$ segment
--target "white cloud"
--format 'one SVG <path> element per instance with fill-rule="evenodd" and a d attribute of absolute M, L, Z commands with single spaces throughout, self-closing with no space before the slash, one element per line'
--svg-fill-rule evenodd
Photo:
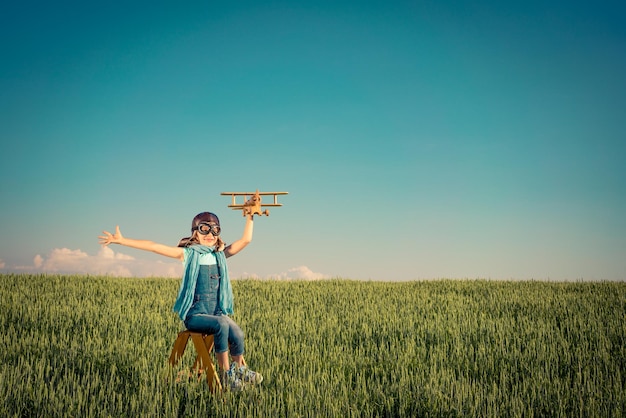
<path fill-rule="evenodd" d="M 134 260 L 134 257 L 120 253 L 115 253 L 110 247 L 106 246 L 102 247 L 98 254 L 101 258 L 105 259 L 126 260 Z"/>
<path fill-rule="evenodd" d="M 6 264 L 1 258 L 0 261 L 0 269 L 4 269 Z"/>
<path fill-rule="evenodd" d="M 38 269 L 42 267 L 43 263 L 43 257 L 39 256 L 41 255 L 36 255 L 34 258 L 34 267 Z"/>
<path fill-rule="evenodd" d="M 287 272 L 283 272 L 279 274 L 262 277 L 256 274 L 245 273 L 241 276 L 246 278 L 261 279 L 267 279 L 290 280 L 317 280 L 326 279 L 330 277 L 322 273 L 318 273 L 314 272 L 309 268 L 305 266 L 299 266 L 287 270 Z"/>
<path fill-rule="evenodd" d="M 104 275 L 123 277 L 180 277 L 182 273 L 182 263 L 174 261 L 169 262 L 138 259 L 122 253 L 117 253 L 109 247 L 102 247 L 96 255 L 90 255 L 78 249 L 74 250 L 63 248 L 54 249 L 45 257 L 38 254 L 34 257 L 32 266 L 17 266 L 14 270 L 29 272 Z"/>
<path fill-rule="evenodd" d="M 52 250 L 47 256 L 37 255 L 33 258 L 33 264 L 28 266 L 17 266 L 12 269 L 23 272 L 34 273 L 79 274 L 102 275 L 121 277 L 182 277 L 183 265 L 179 261 L 160 260 L 151 260 L 139 259 L 123 253 L 115 252 L 109 245 L 101 248 L 96 255 L 91 255 L 79 249 L 57 248 Z M 331 276 L 312 271 L 308 266 L 298 266 L 281 273 L 263 277 L 256 274 L 244 273 L 240 277 L 260 279 L 289 280 L 317 280 L 326 279 Z M 0 268 L 6 268 L 6 263 L 0 259 Z"/>
<path fill-rule="evenodd" d="M 282 273 L 280 276 L 289 279 L 296 279 L 315 280 L 324 279 L 329 277 L 321 273 L 315 273 L 309 268 L 305 266 L 299 266 L 294 268 L 289 269 L 286 273 Z"/>

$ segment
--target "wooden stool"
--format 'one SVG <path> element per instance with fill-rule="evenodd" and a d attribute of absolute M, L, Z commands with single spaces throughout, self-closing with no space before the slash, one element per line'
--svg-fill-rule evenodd
<path fill-rule="evenodd" d="M 172 366 L 175 366 L 183 355 L 189 339 L 191 337 L 197 354 L 192 370 L 204 371 L 206 374 L 207 382 L 211 391 L 222 390 L 221 382 L 210 354 L 214 346 L 214 339 L 212 334 L 204 334 L 187 330 L 179 332 L 170 356 L 169 361 Z"/>

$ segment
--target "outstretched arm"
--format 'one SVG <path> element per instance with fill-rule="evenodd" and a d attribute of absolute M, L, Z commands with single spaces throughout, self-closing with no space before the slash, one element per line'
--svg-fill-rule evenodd
<path fill-rule="evenodd" d="M 252 241 L 253 231 L 253 215 L 249 214 L 246 218 L 246 222 L 242 238 L 232 243 L 225 248 L 224 251 L 225 256 L 228 257 L 235 255 L 248 245 Z"/>
<path fill-rule="evenodd" d="M 118 226 L 116 226 L 115 235 L 107 231 L 103 231 L 103 235 L 99 237 L 99 243 L 105 246 L 111 244 L 118 244 L 142 250 L 149 251 L 165 256 L 175 258 L 182 261 L 184 256 L 184 252 L 183 248 L 164 245 L 147 240 L 140 240 L 123 237 Z"/>

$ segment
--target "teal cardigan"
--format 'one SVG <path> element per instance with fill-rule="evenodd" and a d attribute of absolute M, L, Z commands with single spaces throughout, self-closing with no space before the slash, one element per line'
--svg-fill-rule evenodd
<path fill-rule="evenodd" d="M 188 312 L 192 305 L 199 271 L 199 258 L 201 254 L 212 253 L 215 255 L 220 272 L 219 295 L 219 307 L 224 314 L 231 315 L 233 314 L 234 303 L 232 290 L 227 268 L 226 258 L 223 251 L 216 251 L 211 247 L 200 245 L 194 245 L 186 248 L 187 254 L 184 268 L 184 272 L 177 298 L 175 302 L 173 310 L 178 313 L 180 319 L 184 321 Z"/>

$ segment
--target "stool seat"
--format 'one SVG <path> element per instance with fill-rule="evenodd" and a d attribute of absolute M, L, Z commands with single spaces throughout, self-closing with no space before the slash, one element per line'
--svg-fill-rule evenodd
<path fill-rule="evenodd" d="M 183 355 L 190 337 L 192 339 L 197 355 L 192 370 L 205 371 L 207 382 L 211 391 L 222 390 L 221 382 L 210 354 L 214 346 L 214 339 L 212 334 L 207 334 L 186 330 L 178 333 L 171 353 L 169 359 L 169 363 L 174 367 Z"/>

